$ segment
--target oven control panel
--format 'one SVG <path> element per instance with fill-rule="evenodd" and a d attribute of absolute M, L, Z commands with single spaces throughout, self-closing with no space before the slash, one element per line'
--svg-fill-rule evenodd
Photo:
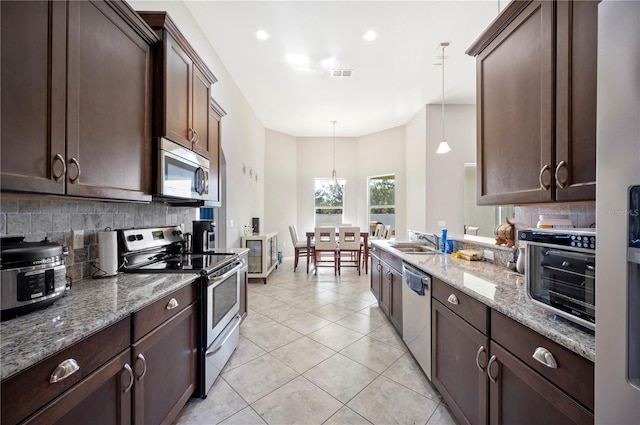
<path fill-rule="evenodd" d="M 131 229 L 125 230 L 120 230 L 120 241 L 124 246 L 124 251 L 128 252 L 144 250 L 154 248 L 159 248 L 170 245 L 175 243 L 184 241 L 183 233 L 179 226 L 170 226 L 172 227 L 152 228 Z"/>
<path fill-rule="evenodd" d="M 596 246 L 596 229 L 590 228 L 586 229 L 526 229 L 518 231 L 518 239 L 523 241 L 578 248 L 591 250 L 595 250 Z"/>

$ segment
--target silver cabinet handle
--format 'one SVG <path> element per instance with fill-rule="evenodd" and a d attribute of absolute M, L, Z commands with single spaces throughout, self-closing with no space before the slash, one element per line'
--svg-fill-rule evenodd
<path fill-rule="evenodd" d="M 77 174 L 74 178 L 70 178 L 70 182 L 73 183 L 77 182 L 81 175 L 81 170 L 79 162 L 76 158 L 71 158 L 70 161 L 73 164 L 77 167 Z"/>
<path fill-rule="evenodd" d="M 174 298 L 171 298 L 166 306 L 167 311 L 168 310 L 171 310 L 178 307 L 179 305 L 178 301 Z"/>
<path fill-rule="evenodd" d="M 147 371 L 147 365 L 145 357 L 141 354 L 143 353 L 139 353 L 137 356 L 137 360 L 141 360 L 143 364 L 143 369 L 142 373 L 138 376 L 135 378 L 138 380 L 142 380 L 145 375 Z"/>
<path fill-rule="evenodd" d="M 558 367 L 557 363 L 553 355 L 550 351 L 545 348 L 541 347 L 537 347 L 534 352 L 532 356 L 535 360 L 550 368 L 555 369 Z"/>
<path fill-rule="evenodd" d="M 485 372 L 485 370 L 480 364 L 479 360 L 480 354 L 484 352 L 485 351 L 485 347 L 484 346 L 480 346 L 477 352 L 476 357 L 476 364 L 479 370 L 483 373 Z"/>
<path fill-rule="evenodd" d="M 458 305 L 459 303 L 459 301 L 456 295 L 454 294 L 450 294 L 447 300 L 450 303 L 454 305 Z"/>
<path fill-rule="evenodd" d="M 193 143 L 196 144 L 199 142 L 199 132 L 198 134 L 197 130 L 193 129 L 194 135 L 194 139 Z"/>
<path fill-rule="evenodd" d="M 55 181 L 59 181 L 63 178 L 67 171 L 66 161 L 65 161 L 64 157 L 60 154 L 56 154 L 53 160 L 52 165 L 53 166 L 57 160 L 58 161 L 62 164 L 63 169 L 61 173 L 57 176 L 54 172 L 53 175 Z"/>
<path fill-rule="evenodd" d="M 51 375 L 49 382 L 52 384 L 59 382 L 67 378 L 79 370 L 80 368 L 76 360 L 71 358 L 64 361 L 57 366 Z"/>
<path fill-rule="evenodd" d="M 550 170 L 550 166 L 547 164 L 545 164 L 540 171 L 539 176 L 539 183 L 542 190 L 549 190 L 550 185 L 544 185 L 543 181 L 542 180 L 543 175 L 546 170 Z"/>
<path fill-rule="evenodd" d="M 487 375 L 489 378 L 494 384 L 497 383 L 497 377 L 493 377 L 491 374 L 491 369 L 490 369 L 492 365 L 497 359 L 498 358 L 494 355 L 492 355 L 486 367 Z"/>
<path fill-rule="evenodd" d="M 566 162 L 563 160 L 558 163 L 558 164 L 555 170 L 555 171 L 554 177 L 556 182 L 557 187 L 562 189 L 566 187 L 566 183 L 567 182 L 563 183 L 560 182 L 558 177 L 559 171 L 562 167 L 566 167 Z"/>
<path fill-rule="evenodd" d="M 127 363 L 125 363 L 124 368 L 125 371 L 129 374 L 130 380 L 129 384 L 124 388 L 123 387 L 123 392 L 125 393 L 129 391 L 132 387 L 134 382 L 134 375 L 132 370 L 129 364 Z"/>
<path fill-rule="evenodd" d="M 187 131 L 191 133 L 191 137 L 189 138 L 189 142 L 192 143 L 194 143 L 195 139 L 195 130 L 191 127 L 189 127 Z"/>

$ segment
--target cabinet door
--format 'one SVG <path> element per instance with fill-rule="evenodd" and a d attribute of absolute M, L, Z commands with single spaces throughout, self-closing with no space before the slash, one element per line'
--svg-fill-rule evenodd
<path fill-rule="evenodd" d="M 555 192 L 553 182 L 554 66 L 554 3 L 547 1 L 533 1 L 477 57 L 477 118 L 478 204 L 482 205 L 552 201 Z"/>
<path fill-rule="evenodd" d="M 33 425 L 38 424 L 96 424 L 125 425 L 131 423 L 131 386 L 134 378 L 129 365 L 131 350 L 128 349 L 113 359 L 27 420 L 25 424 Z"/>
<path fill-rule="evenodd" d="M 48 2 L 2 1 L 0 5 L 1 25 L 1 101 L 0 116 L 1 128 L 0 149 L 1 189 L 9 191 L 20 191 L 62 194 L 65 189 L 64 167 L 65 163 L 65 109 L 66 47 L 66 3 L 57 1 Z"/>
<path fill-rule="evenodd" d="M 490 423 L 495 424 L 589 424 L 594 422 L 593 415 L 566 394 L 496 343 L 491 342 L 491 359 L 489 373 L 491 378 L 490 391 Z"/>
<path fill-rule="evenodd" d="M 169 423 L 175 419 L 196 388 L 197 348 L 196 307 L 195 303 L 132 345 L 133 353 L 134 371 L 136 378 L 133 401 L 134 415 L 134 423 L 139 425 L 146 424 L 158 424 L 164 421 Z"/>
<path fill-rule="evenodd" d="M 67 154 L 67 194 L 80 196 L 140 200 L 151 200 L 151 50 L 149 44 L 116 12 L 115 7 L 105 2 L 68 2 L 68 43 Z"/>
<path fill-rule="evenodd" d="M 557 1 L 557 42 L 556 123 L 556 199 L 560 201 L 585 200 L 595 200 L 596 174 L 596 122 L 598 2 L 590 1 Z"/>
<path fill-rule="evenodd" d="M 240 276 L 240 288 L 239 313 L 243 319 L 247 315 L 248 309 L 248 274 L 247 269 L 244 269 Z M 247 261 L 246 256 L 244 261 Z"/>
<path fill-rule="evenodd" d="M 394 269 L 390 267 L 391 289 L 390 310 L 389 317 L 391 322 L 401 337 L 403 333 L 402 310 L 402 274 L 398 272 Z"/>
<path fill-rule="evenodd" d="M 221 186 L 220 175 L 220 135 L 221 117 L 212 109 L 210 109 L 209 122 L 209 129 L 208 154 L 210 162 L 209 175 L 209 193 L 210 201 L 220 206 L 221 199 L 220 184 Z"/>
<path fill-rule="evenodd" d="M 197 66 L 193 66 L 192 105 L 192 127 L 195 133 L 193 149 L 200 154 L 208 158 L 210 157 L 209 118 L 210 120 L 211 88 L 211 84 Z"/>
<path fill-rule="evenodd" d="M 486 365 L 489 342 L 487 337 L 436 300 L 432 299 L 432 339 L 433 343 L 432 354 L 432 381 L 441 394 L 459 422 L 465 424 L 487 424 L 487 419 L 488 396 L 487 377 L 484 371 L 477 366 L 476 360 L 481 366 Z"/>
<path fill-rule="evenodd" d="M 190 149 L 192 148 L 191 115 L 193 63 L 187 54 L 165 30 L 164 43 L 165 65 L 165 83 L 164 116 L 165 124 L 164 135 L 176 142 Z"/>
<path fill-rule="evenodd" d="M 379 258 L 374 255 L 371 255 L 371 270 L 370 285 L 371 291 L 377 300 L 380 301 L 382 271 L 382 267 Z"/>

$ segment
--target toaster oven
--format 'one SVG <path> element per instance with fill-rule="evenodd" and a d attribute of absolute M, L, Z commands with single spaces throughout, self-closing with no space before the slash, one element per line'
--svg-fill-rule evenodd
<path fill-rule="evenodd" d="M 595 254 L 596 240 L 595 229 L 527 229 L 518 231 L 518 239 L 527 243 L 525 272 L 526 292 L 529 299 L 535 304 L 588 329 L 595 330 L 595 292 L 596 288 L 595 269 Z"/>

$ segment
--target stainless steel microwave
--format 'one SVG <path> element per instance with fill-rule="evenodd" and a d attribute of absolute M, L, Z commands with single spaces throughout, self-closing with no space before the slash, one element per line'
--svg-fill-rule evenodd
<path fill-rule="evenodd" d="M 596 289 L 595 268 L 595 252 L 596 240 L 595 229 L 528 229 L 518 231 L 518 240 L 527 242 L 525 276 L 527 297 L 535 304 L 571 321 L 591 330 L 595 330 L 595 293 Z"/>
<path fill-rule="evenodd" d="M 209 160 L 198 154 L 166 138 L 158 138 L 157 143 L 157 181 L 155 198 L 177 201 L 209 201 Z"/>

